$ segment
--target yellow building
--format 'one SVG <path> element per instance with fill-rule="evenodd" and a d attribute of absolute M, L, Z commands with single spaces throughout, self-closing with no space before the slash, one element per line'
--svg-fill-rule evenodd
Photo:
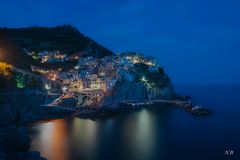
<path fill-rule="evenodd" d="M 81 92 L 81 91 L 83 88 L 83 84 L 82 80 L 76 80 L 72 82 L 71 82 L 69 86 L 69 91 L 72 92 Z"/>
<path fill-rule="evenodd" d="M 107 87 L 106 82 L 100 79 L 100 78 L 96 78 L 98 79 L 91 81 L 91 89 L 94 90 L 103 90 L 101 91 L 105 92 L 107 91 Z"/>

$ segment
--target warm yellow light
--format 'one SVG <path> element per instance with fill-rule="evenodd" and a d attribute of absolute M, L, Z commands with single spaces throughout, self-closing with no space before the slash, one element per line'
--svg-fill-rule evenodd
<path fill-rule="evenodd" d="M 153 66 L 153 64 L 154 63 L 150 62 L 145 63 L 150 66 Z"/>
<path fill-rule="evenodd" d="M 0 75 L 7 76 L 11 74 L 11 72 L 10 72 L 12 68 L 12 65 L 6 64 L 8 63 L 0 62 Z"/>
<path fill-rule="evenodd" d="M 133 61 L 134 64 L 138 62 L 135 58 Z"/>

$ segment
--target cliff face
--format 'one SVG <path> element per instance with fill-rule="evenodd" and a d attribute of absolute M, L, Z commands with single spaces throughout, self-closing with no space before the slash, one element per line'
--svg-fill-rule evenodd
<path fill-rule="evenodd" d="M 160 69 L 156 72 L 154 73 L 149 72 L 146 68 L 146 66 L 138 66 L 137 64 L 132 72 L 133 77 L 134 77 L 133 81 L 132 81 L 125 80 L 117 82 L 113 90 L 112 91 L 111 96 L 107 97 L 104 102 L 105 105 L 112 105 L 115 103 L 130 101 L 135 101 L 154 100 L 158 100 L 162 99 L 167 100 L 171 100 L 175 98 L 176 96 L 170 79 L 164 72 L 162 68 L 158 68 Z M 142 80 L 142 77 L 144 77 L 144 80 Z"/>
<path fill-rule="evenodd" d="M 142 83 L 138 83 L 126 81 L 125 81 L 118 84 L 113 92 L 113 93 L 112 97 L 114 102 L 134 101 L 151 100 L 157 100 L 162 99 L 169 100 L 173 99 L 176 95 L 171 84 L 168 82 L 166 82 L 166 86 L 159 87 L 155 88 L 149 88 L 143 84 Z"/>
<path fill-rule="evenodd" d="M 35 90 L 26 90 L 24 91 L 18 91 L 3 93 L 0 94 L 0 128 L 9 127 L 7 126 L 13 125 L 17 125 L 28 124 L 32 122 L 36 121 L 39 119 L 49 119 L 53 118 L 62 117 L 67 114 L 69 112 L 62 109 L 61 111 L 59 108 L 53 107 L 45 107 L 40 105 L 47 104 L 48 104 L 58 97 L 59 96 L 53 95 L 48 95 L 42 92 L 39 92 Z"/>
<path fill-rule="evenodd" d="M 32 159 L 37 160 L 46 160 L 45 158 L 41 157 L 39 152 L 32 151 L 28 151 L 30 148 L 31 142 L 30 133 L 31 133 L 29 128 L 21 127 L 32 123 L 41 120 L 45 120 L 63 117 L 68 113 L 66 111 L 64 114 L 62 110 L 59 111 L 53 107 L 47 107 L 39 106 L 56 98 L 55 96 L 48 96 L 43 93 L 36 93 L 36 89 L 32 91 L 18 92 L 17 91 L 13 92 L 3 93 L 0 94 L 0 160 L 19 160 L 21 159 L 28 160 Z"/>
<path fill-rule="evenodd" d="M 147 92 L 146 88 L 142 83 L 138 83 L 126 81 L 121 82 L 117 83 L 115 88 L 114 89 L 112 97 L 113 98 L 115 102 L 132 101 L 138 101 L 143 100 L 147 98 Z"/>
<path fill-rule="evenodd" d="M 170 84 L 166 85 L 166 86 L 153 89 L 147 89 L 147 95 L 148 99 L 153 100 L 164 99 L 169 100 L 173 99 L 176 95 L 171 84 Z"/>

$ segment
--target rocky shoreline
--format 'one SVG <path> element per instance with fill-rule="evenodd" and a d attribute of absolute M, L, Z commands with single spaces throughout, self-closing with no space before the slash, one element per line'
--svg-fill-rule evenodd
<path fill-rule="evenodd" d="M 0 159 L 3 160 L 46 160 L 45 158 L 41 157 L 40 152 L 30 151 L 29 150 L 31 142 L 30 136 L 31 130 L 28 126 L 30 126 L 34 123 L 41 121 L 45 121 L 72 116 L 89 119 L 109 117 L 118 115 L 122 113 L 129 113 L 134 112 L 143 108 L 149 108 L 147 107 L 157 106 L 161 103 L 168 103 L 174 106 L 180 107 L 191 113 L 191 114 L 200 116 L 210 114 L 209 110 L 201 106 L 193 105 L 189 99 L 185 97 L 183 97 L 173 100 L 165 100 L 159 101 L 155 100 L 147 101 L 141 101 L 129 103 L 118 103 L 106 104 L 99 108 L 84 107 L 80 107 L 76 110 L 70 109 L 66 107 L 52 107 L 41 105 L 46 104 L 53 100 L 56 96 L 34 91 L 20 92 L 15 92 L 0 94 L 0 102 L 1 106 L 0 115 L 1 120 L 0 123 Z"/>
<path fill-rule="evenodd" d="M 40 152 L 34 151 L 29 151 L 31 142 L 30 135 L 30 129 L 25 127 L 18 127 L 13 125 L 11 126 L 7 127 L 9 128 L 0 129 L 0 159 L 3 160 L 46 160 L 45 158 L 41 157 Z"/>
<path fill-rule="evenodd" d="M 3 160 L 46 160 L 45 158 L 41 157 L 40 152 L 33 151 L 29 151 L 31 143 L 31 137 L 30 139 L 31 131 L 30 127 L 34 123 L 41 121 L 47 121 L 55 119 L 61 118 L 72 115 L 72 112 L 68 110 L 64 110 L 63 108 L 54 108 L 39 106 L 42 104 L 52 100 L 55 97 L 49 96 L 45 93 L 41 92 L 37 92 L 36 90 L 27 90 L 29 91 L 21 92 L 18 91 L 2 93 L 0 95 L 0 120 L 1 118 L 0 125 L 0 159 Z"/>
<path fill-rule="evenodd" d="M 117 115 L 121 113 L 129 113 L 134 112 L 141 109 L 150 107 L 148 106 L 150 105 L 141 105 L 137 106 L 130 106 L 122 108 L 107 108 L 109 107 L 98 109 L 93 109 L 89 108 L 83 109 L 74 116 L 76 116 L 82 118 L 97 118 L 113 116 Z M 199 116 L 210 115 L 210 111 L 204 107 L 203 106 L 195 105 L 190 104 L 186 102 L 182 102 L 182 104 L 175 104 L 175 105 L 184 109 L 188 112 L 194 115 Z M 169 104 L 171 104 L 170 102 Z M 156 103 L 155 105 L 157 105 Z"/>
<path fill-rule="evenodd" d="M 200 116 L 209 115 L 211 114 L 211 111 L 204 107 L 200 105 L 191 104 L 193 103 L 190 101 L 176 101 L 175 104 L 176 105 L 182 108 L 188 112 L 189 112 L 194 115 Z"/>
<path fill-rule="evenodd" d="M 185 110 L 193 115 L 200 116 L 209 115 L 212 113 L 208 109 L 200 105 L 196 105 L 191 102 L 189 98 L 187 99 L 184 97 L 182 97 L 181 100 L 168 100 L 170 101 L 164 100 L 146 101 L 130 103 L 117 103 L 113 104 L 110 106 L 108 105 L 102 106 L 99 108 L 83 107 L 79 107 L 74 115 L 75 116 L 82 118 L 97 118 L 113 116 L 117 115 L 121 113 L 129 113 L 134 112 L 140 110 L 144 108 L 153 107 L 159 107 L 159 105 L 166 103 L 166 104 L 170 104 L 173 106 L 179 107 Z"/>

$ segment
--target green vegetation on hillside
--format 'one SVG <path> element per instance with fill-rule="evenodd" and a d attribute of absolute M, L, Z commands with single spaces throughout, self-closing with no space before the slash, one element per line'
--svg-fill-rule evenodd
<path fill-rule="evenodd" d="M 135 64 L 134 68 L 135 70 L 136 76 L 136 80 L 137 82 L 141 82 L 148 86 L 150 88 L 155 88 L 164 86 L 168 84 L 169 84 L 170 80 L 169 78 L 164 72 L 163 68 L 158 68 L 160 69 L 156 72 L 149 72 L 148 67 L 150 67 L 144 64 Z"/>

